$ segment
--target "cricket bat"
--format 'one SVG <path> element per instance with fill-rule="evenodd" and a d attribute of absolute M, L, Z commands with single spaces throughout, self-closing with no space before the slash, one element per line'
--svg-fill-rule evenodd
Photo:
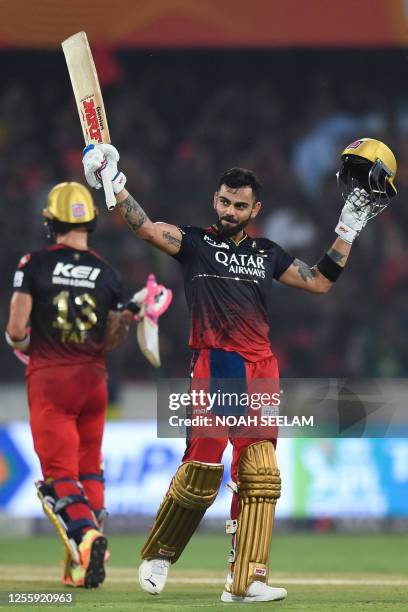
<path fill-rule="evenodd" d="M 147 359 L 153 366 L 157 368 L 161 366 L 159 347 L 159 331 L 157 322 L 149 317 L 147 313 L 146 313 L 137 325 L 137 341 L 142 352 Z"/>
<path fill-rule="evenodd" d="M 172 300 L 172 291 L 161 285 L 157 284 L 156 279 L 154 274 L 149 274 L 146 285 L 147 294 L 141 305 L 141 309 L 136 318 L 138 320 L 137 329 L 137 341 L 142 352 L 151 364 L 155 367 L 160 367 L 161 363 L 160 359 L 159 342 L 159 318 L 168 308 Z M 139 294 L 135 294 L 135 297 Z"/>
<path fill-rule="evenodd" d="M 86 144 L 110 143 L 110 138 L 106 115 L 98 77 L 86 33 L 79 32 L 62 41 L 62 47 L 66 61 L 78 110 L 84 138 Z M 116 205 L 116 200 L 111 181 L 107 168 L 103 168 L 100 172 L 108 210 L 114 209 Z"/>

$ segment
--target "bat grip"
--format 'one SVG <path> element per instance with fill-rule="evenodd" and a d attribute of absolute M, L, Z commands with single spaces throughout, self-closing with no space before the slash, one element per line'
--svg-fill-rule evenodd
<path fill-rule="evenodd" d="M 116 198 L 114 193 L 111 179 L 109 173 L 108 167 L 101 170 L 101 175 L 105 196 L 106 204 L 109 211 L 113 210 L 116 206 Z"/>

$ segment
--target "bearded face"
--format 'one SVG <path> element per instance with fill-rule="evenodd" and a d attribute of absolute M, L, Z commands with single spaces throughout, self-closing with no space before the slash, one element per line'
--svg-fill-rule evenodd
<path fill-rule="evenodd" d="M 239 235 L 253 218 L 257 215 L 261 207 L 261 203 L 255 200 L 251 187 L 232 188 L 222 184 L 214 196 L 214 208 L 216 216 L 216 226 L 219 232 L 223 237 L 228 238 Z"/>
<path fill-rule="evenodd" d="M 227 216 L 220 217 L 216 211 L 217 220 L 216 225 L 219 232 L 224 238 L 229 238 L 240 233 L 248 224 L 251 219 L 250 215 L 246 220 L 239 222 L 236 221 Z"/>

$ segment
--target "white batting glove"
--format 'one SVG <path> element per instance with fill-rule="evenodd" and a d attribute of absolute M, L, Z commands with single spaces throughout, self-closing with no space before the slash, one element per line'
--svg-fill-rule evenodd
<path fill-rule="evenodd" d="M 348 196 L 345 204 L 343 208 L 337 225 L 335 231 L 343 241 L 352 244 L 354 240 L 365 226 L 371 211 L 370 202 L 370 197 L 364 189 L 355 188 Z"/>
<path fill-rule="evenodd" d="M 126 309 L 131 310 L 138 319 L 142 319 L 145 315 L 148 299 L 148 288 L 144 287 L 136 293 L 131 298 L 124 307 Z M 152 306 L 154 314 L 160 317 L 168 308 L 172 300 L 172 291 L 160 285 L 157 288 L 157 292 L 154 296 L 154 300 Z"/>
<path fill-rule="evenodd" d="M 116 194 L 123 190 L 127 179 L 123 172 L 118 171 L 117 163 L 120 157 L 116 148 L 109 144 L 91 144 L 84 149 L 82 161 L 83 163 L 85 176 L 88 184 L 95 189 L 100 189 L 102 186 L 102 181 L 100 173 L 104 168 L 108 167 L 109 172 L 112 182 L 114 194 Z"/>
<path fill-rule="evenodd" d="M 148 292 L 146 286 L 132 296 L 132 298 L 128 301 L 124 307 L 124 309 L 130 310 L 133 313 L 134 317 L 139 318 L 140 316 L 144 317 L 145 303 L 147 298 Z"/>

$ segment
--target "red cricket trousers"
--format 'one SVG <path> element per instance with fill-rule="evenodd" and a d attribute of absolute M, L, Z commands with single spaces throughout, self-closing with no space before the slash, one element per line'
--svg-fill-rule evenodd
<path fill-rule="evenodd" d="M 54 487 L 58 498 L 74 495 L 82 494 L 81 485 L 89 502 L 89 506 L 85 503 L 76 503 L 68 507 L 66 511 L 70 519 L 79 525 L 82 521 L 93 521 L 91 509 L 97 512 L 104 508 L 104 489 L 101 468 L 101 450 L 107 403 L 106 369 L 101 365 L 90 363 L 78 365 L 66 365 L 40 368 L 29 373 L 27 377 L 27 385 L 31 428 L 35 450 L 39 458 L 44 480 L 50 479 L 56 481 Z"/>
<path fill-rule="evenodd" d="M 238 381 L 244 382 L 242 388 L 255 390 L 260 389 L 264 392 L 268 389 L 271 394 L 279 390 L 279 375 L 277 359 L 273 356 L 257 362 L 247 362 L 240 355 L 216 349 L 202 349 L 193 357 L 192 372 L 193 386 L 195 379 L 206 382 L 205 386 L 208 388 L 208 382 L 215 379 L 225 381 L 232 379 L 235 386 Z M 276 448 L 277 430 L 269 428 L 264 433 L 260 432 L 258 437 L 252 433 L 250 437 L 241 436 L 231 431 L 216 437 L 204 437 L 201 431 L 199 436 L 194 436 L 194 429 L 192 429 L 188 438 L 186 451 L 182 459 L 183 463 L 194 460 L 209 463 L 221 463 L 224 450 L 230 440 L 233 447 L 233 454 L 231 468 L 231 476 L 234 483 L 236 483 L 238 466 L 242 452 L 250 445 L 266 439 L 271 440 Z M 238 518 L 238 496 L 234 493 L 231 508 L 231 518 Z"/>

